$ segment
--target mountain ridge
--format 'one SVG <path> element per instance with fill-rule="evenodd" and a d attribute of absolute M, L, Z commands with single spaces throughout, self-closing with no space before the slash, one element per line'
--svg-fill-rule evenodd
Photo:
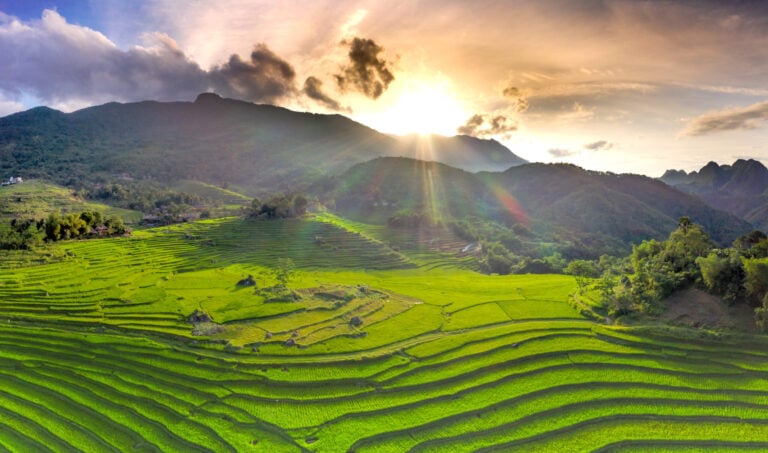
<path fill-rule="evenodd" d="M 760 229 L 768 229 L 768 169 L 760 162 L 754 159 L 739 159 L 730 165 L 721 165 L 714 162 L 709 162 L 698 171 L 687 172 L 680 170 L 667 170 L 660 180 L 682 191 L 698 196 L 717 209 L 732 213 L 745 219 Z"/>
<path fill-rule="evenodd" d="M 601 254 L 628 250 L 628 245 L 648 239 L 663 239 L 675 228 L 680 217 L 689 216 L 693 222 L 701 224 L 717 243 L 727 245 L 740 235 L 751 230 L 751 225 L 735 216 L 712 208 L 696 196 L 684 193 L 650 177 L 628 174 L 623 175 L 590 171 L 570 164 L 554 164 L 532 163 L 514 167 L 499 173 L 470 173 L 437 163 L 401 158 L 384 157 L 356 165 L 338 177 L 331 193 L 341 214 L 358 219 L 371 219 L 384 224 L 388 218 L 406 213 L 423 214 L 428 217 L 432 211 L 449 214 L 454 218 L 477 217 L 511 225 L 517 223 L 530 224 L 533 229 L 556 243 L 570 243 L 575 256 L 591 249 L 595 257 Z"/>
<path fill-rule="evenodd" d="M 0 118 L 0 156 L 3 170 L 56 180 L 66 184 L 71 179 L 91 179 L 92 174 L 128 174 L 133 177 L 163 180 L 196 179 L 214 184 L 231 183 L 250 193 L 303 188 L 359 163 L 381 156 L 423 157 L 423 147 L 414 139 L 392 137 L 338 114 L 329 115 L 294 111 L 281 107 L 222 98 L 212 93 L 203 93 L 193 102 L 170 102 L 144 101 L 124 104 L 113 102 L 68 113 L 40 107 Z M 465 137 L 436 137 L 428 149 L 431 158 L 470 170 L 502 170 L 525 161 L 497 142 Z"/>

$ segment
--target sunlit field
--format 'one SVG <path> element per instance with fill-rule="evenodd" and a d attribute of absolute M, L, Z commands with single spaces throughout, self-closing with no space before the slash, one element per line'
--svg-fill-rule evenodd
<path fill-rule="evenodd" d="M 399 451 L 714 450 L 768 449 L 768 355 L 763 343 L 674 339 L 595 323 L 580 314 L 570 301 L 577 288 L 573 277 L 560 275 L 483 275 L 473 271 L 471 262 L 456 256 L 455 238 L 445 237 L 430 243 L 385 237 L 383 229 L 324 214 L 299 220 L 253 221 L 229 218 L 138 231 L 130 238 L 61 242 L 36 252 L 3 253 L 0 280 L 0 449 L 12 451 Z M 276 266 L 287 257 L 297 265 L 287 284 L 290 301 L 275 297 Z M 206 313 L 208 319 L 189 322 L 194 313 Z M 237 285 L 250 274 L 255 286 Z"/>

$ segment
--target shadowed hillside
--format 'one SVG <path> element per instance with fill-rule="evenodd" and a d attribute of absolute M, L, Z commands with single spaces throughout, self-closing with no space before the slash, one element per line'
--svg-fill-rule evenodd
<path fill-rule="evenodd" d="M 710 162 L 700 170 L 687 173 L 681 170 L 668 170 L 660 179 L 666 183 L 686 192 L 698 195 L 713 207 L 738 215 L 762 230 L 768 228 L 768 170 L 761 162 L 751 159 L 747 160 L 739 159 L 731 165 L 719 165 L 714 162 Z"/>
<path fill-rule="evenodd" d="M 218 185 L 235 184 L 252 193 L 302 188 L 358 163 L 380 156 L 422 156 L 426 149 L 416 140 L 384 135 L 340 115 L 326 115 L 296 112 L 278 107 L 225 99 L 213 94 L 201 94 L 194 103 L 182 102 L 163 103 L 151 101 L 127 104 L 111 103 L 66 114 L 44 107 L 36 108 L 0 119 L 0 158 L 3 170 L 28 176 L 45 177 L 69 185 L 76 185 L 99 174 L 107 176 L 118 174 L 136 179 L 146 178 L 164 180 L 192 179 Z M 431 160 L 445 160 L 468 169 L 503 170 L 524 161 L 496 142 L 465 137 L 443 138 L 434 138 L 428 150 Z"/>
<path fill-rule="evenodd" d="M 703 225 L 715 241 L 725 245 L 752 228 L 749 224 L 733 215 L 713 209 L 696 197 L 679 191 L 651 178 L 635 175 L 621 175 L 591 172 L 572 165 L 558 164 L 531 164 L 514 167 L 502 173 L 487 173 L 471 174 L 445 165 L 408 159 L 380 158 L 354 167 L 338 178 L 332 194 L 338 210 L 345 215 L 383 224 L 399 213 L 410 212 L 422 213 L 438 221 L 474 216 L 494 220 L 511 225 L 515 223 L 530 223 L 533 232 L 561 244 L 571 243 L 577 248 L 596 255 L 613 250 L 627 250 L 629 245 L 650 238 L 663 238 L 676 226 L 679 217 L 688 216 L 695 222 Z"/>

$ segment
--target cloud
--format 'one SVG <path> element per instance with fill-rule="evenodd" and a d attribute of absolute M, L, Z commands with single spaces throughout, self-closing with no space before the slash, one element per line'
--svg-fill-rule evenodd
<path fill-rule="evenodd" d="M 620 93 L 638 93 L 645 94 L 656 91 L 659 88 L 654 84 L 622 81 L 609 82 L 597 81 L 588 81 L 586 82 L 562 83 L 555 83 L 539 86 L 532 90 L 531 97 L 544 98 L 590 98 L 613 95 Z"/>
<path fill-rule="evenodd" d="M 594 142 L 590 143 L 584 145 L 584 149 L 592 151 L 611 150 L 616 144 L 603 140 Z"/>
<path fill-rule="evenodd" d="M 342 68 L 342 72 L 335 75 L 339 88 L 346 91 L 352 89 L 356 90 L 373 99 L 379 98 L 395 78 L 389 67 L 387 61 L 378 56 L 384 49 L 370 39 L 365 39 L 356 37 L 349 41 L 341 41 L 345 45 L 349 45 L 350 49 L 348 54 L 350 63 Z"/>
<path fill-rule="evenodd" d="M 567 149 L 559 148 L 552 148 L 547 151 L 552 157 L 557 158 L 562 158 L 571 156 L 577 153 L 575 152 Z"/>
<path fill-rule="evenodd" d="M 226 63 L 207 71 L 188 58 L 175 41 L 165 34 L 153 33 L 144 35 L 144 45 L 122 50 L 102 34 L 89 28 L 69 23 L 54 10 L 45 10 L 40 20 L 25 22 L 7 16 L 0 24 L 0 59 L 3 63 L 3 69 L 0 73 L 0 96 L 9 101 L 19 102 L 23 97 L 32 97 L 56 108 L 80 107 L 108 101 L 169 100 L 192 100 L 200 92 L 215 91 L 222 95 L 252 101 L 271 102 L 296 93 L 294 86 L 295 74 L 292 67 L 262 44 L 256 45 L 248 62 L 233 54 Z"/>
<path fill-rule="evenodd" d="M 8 115 L 14 113 L 24 110 L 24 106 L 19 102 L 11 100 L 7 100 L 0 96 L 0 118 Z"/>
<path fill-rule="evenodd" d="M 279 57 L 264 44 L 257 44 L 251 54 L 249 62 L 244 61 L 237 55 L 231 55 L 228 62 L 211 70 L 209 75 L 216 85 L 216 90 L 222 95 L 235 97 L 247 100 L 273 102 L 295 91 L 294 81 L 295 77 L 295 70 L 289 63 Z"/>
<path fill-rule="evenodd" d="M 706 113 L 692 120 L 681 134 L 683 136 L 699 136 L 719 132 L 734 130 L 745 130 L 757 128 L 759 123 L 768 120 L 768 100 L 745 107 L 729 109 L 713 112 Z"/>
<path fill-rule="evenodd" d="M 582 103 L 574 102 L 570 109 L 565 110 L 557 115 L 557 119 L 567 122 L 575 122 L 588 120 L 593 118 L 595 114 L 595 107 L 585 107 Z"/>
<path fill-rule="evenodd" d="M 528 101 L 522 90 L 515 86 L 507 86 L 502 92 L 503 96 L 512 100 L 513 104 L 513 108 L 519 113 L 525 112 L 528 109 L 529 105 Z"/>
<path fill-rule="evenodd" d="M 472 136 L 481 138 L 485 138 L 495 136 L 502 136 L 506 139 L 510 138 L 510 133 L 518 129 L 517 122 L 505 115 L 501 114 L 475 114 L 468 119 L 464 125 L 460 126 L 457 130 L 459 134 Z"/>
<path fill-rule="evenodd" d="M 319 102 L 319 103 L 332 110 L 350 112 L 349 108 L 342 107 L 340 103 L 323 92 L 322 87 L 322 81 L 312 75 L 305 80 L 303 91 L 307 96 Z"/>
<path fill-rule="evenodd" d="M 483 115 L 476 114 L 468 119 L 466 123 L 458 128 L 457 131 L 459 134 L 468 135 L 475 135 L 478 129 L 482 126 L 485 121 Z"/>

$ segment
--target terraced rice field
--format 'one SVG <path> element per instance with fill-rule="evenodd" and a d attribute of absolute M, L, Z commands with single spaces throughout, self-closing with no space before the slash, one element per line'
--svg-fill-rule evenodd
<path fill-rule="evenodd" d="M 581 317 L 567 302 L 577 285 L 567 276 L 482 276 L 464 268 L 447 250 L 414 254 L 396 250 L 374 229 L 322 216 L 299 221 L 259 222 L 225 219 L 138 232 L 131 238 L 61 243 L 44 259 L 29 261 L 17 254 L 2 255 L 0 277 L 0 450 L 15 451 L 483 451 L 768 450 L 768 349 L 760 336 L 739 342 L 681 340 L 599 325 Z M 278 258 L 291 258 L 299 267 L 289 286 L 303 297 L 296 302 L 272 302 L 253 288 L 237 288 L 236 281 L 251 273 L 260 288 L 275 284 L 271 269 Z M 195 336 L 187 317 L 197 309 L 208 313 L 217 327 L 205 336 Z M 363 321 L 358 327 L 349 322 L 354 315 Z"/>
<path fill-rule="evenodd" d="M 127 210 L 93 202 L 88 202 L 75 196 L 71 190 L 57 185 L 37 180 L 28 180 L 23 183 L 0 187 L 0 221 L 7 223 L 13 218 L 45 218 L 50 212 L 77 213 L 87 210 L 97 210 L 108 216 L 119 216 L 129 223 L 138 223 L 142 218 L 142 214 L 137 211 Z"/>

